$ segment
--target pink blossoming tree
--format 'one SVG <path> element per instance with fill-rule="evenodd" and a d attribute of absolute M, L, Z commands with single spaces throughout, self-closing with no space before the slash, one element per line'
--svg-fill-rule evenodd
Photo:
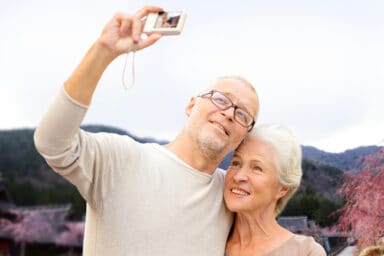
<path fill-rule="evenodd" d="M 350 232 L 358 241 L 358 246 L 360 249 L 368 246 L 384 244 L 383 238 L 384 236 L 384 149 L 381 149 L 380 151 L 367 157 L 364 160 L 365 165 L 357 175 L 349 174 L 345 174 L 345 182 L 338 192 L 344 197 L 346 204 L 340 211 L 339 226 L 341 230 Z"/>

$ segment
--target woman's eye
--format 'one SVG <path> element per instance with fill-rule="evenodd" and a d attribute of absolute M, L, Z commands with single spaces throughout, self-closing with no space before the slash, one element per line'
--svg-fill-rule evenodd
<path fill-rule="evenodd" d="M 240 162 L 238 161 L 232 161 L 230 164 L 231 167 L 240 167 Z"/>
<path fill-rule="evenodd" d="M 257 172 L 262 172 L 262 169 L 258 166 L 254 166 L 253 168 L 252 166 L 252 171 Z"/>

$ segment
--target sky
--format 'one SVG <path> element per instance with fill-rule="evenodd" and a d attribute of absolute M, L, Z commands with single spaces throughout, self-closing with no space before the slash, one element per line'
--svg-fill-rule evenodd
<path fill-rule="evenodd" d="M 169 11 L 184 10 L 188 16 L 181 35 L 164 37 L 152 47 L 136 53 L 134 63 L 130 54 L 125 74 L 123 69 L 126 55 L 119 57 L 107 68 L 100 82 L 83 124 L 109 125 L 126 130 L 138 136 L 169 140 L 175 137 L 185 122 L 185 107 L 191 97 L 197 94 L 217 77 L 224 75 L 241 75 L 253 84 L 260 98 L 260 112 L 257 123 L 276 123 L 291 127 L 303 145 L 312 146 L 330 152 L 342 152 L 348 149 L 368 145 L 384 145 L 384 0 L 330 0 L 318 1 L 290 0 L 194 1 L 178 0 L 156 1 L 70 0 L 64 1 L 28 0 L 0 1 L 0 129 L 35 128 L 52 100 L 86 52 L 99 35 L 103 27 L 117 11 L 133 13 L 144 5 L 158 5 Z M 125 89 L 122 82 L 123 73 L 128 84 L 132 85 L 132 64 L 135 72 L 135 82 L 131 88 Z"/>

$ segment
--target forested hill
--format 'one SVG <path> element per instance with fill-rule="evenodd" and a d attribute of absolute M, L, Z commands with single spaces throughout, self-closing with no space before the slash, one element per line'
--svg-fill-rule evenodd
<path fill-rule="evenodd" d="M 74 207 L 76 217 L 80 217 L 84 212 L 84 202 L 79 195 L 74 187 L 51 170 L 40 155 L 36 152 L 33 141 L 34 129 L 18 129 L 14 130 L 6 130 L 0 131 L 0 183 L 2 181 L 8 189 L 14 203 L 21 205 L 30 205 L 60 203 L 66 203 L 70 202 Z M 324 152 L 312 147 L 303 147 L 303 152 L 304 156 L 303 163 L 303 180 L 300 191 L 304 191 L 309 189 L 318 195 L 333 199 L 336 191 L 340 185 L 342 172 L 346 170 L 361 167 L 361 162 L 363 157 L 373 152 L 378 147 L 371 147 L 359 148 L 339 154 L 335 154 Z M 143 138 L 137 137 L 121 129 L 109 126 L 93 125 L 82 127 L 86 130 L 93 132 L 110 132 L 129 136 L 136 140 L 144 143 L 151 142 L 162 144 L 168 143 L 165 141 L 159 141 L 153 138 Z M 228 156 L 220 167 L 226 168 L 229 160 Z"/>
<path fill-rule="evenodd" d="M 85 211 L 85 203 L 75 188 L 60 176 L 55 173 L 46 163 L 44 159 L 38 154 L 34 146 L 33 137 L 34 129 L 15 129 L 13 130 L 0 130 L 0 183 L 4 183 L 12 202 L 18 205 L 31 206 L 36 205 L 69 203 L 73 206 L 74 212 L 74 218 L 78 219 L 82 217 Z M 133 135 L 121 129 L 109 126 L 95 125 L 82 126 L 83 129 L 93 132 L 107 132 L 120 134 L 129 136 L 140 142 L 147 143 L 155 142 L 164 145 L 167 141 L 161 141 L 150 138 L 141 138 Z"/>
<path fill-rule="evenodd" d="M 313 160 L 323 164 L 333 166 L 343 171 L 356 170 L 361 169 L 364 164 L 364 160 L 366 156 L 374 154 L 379 151 L 382 147 L 376 146 L 363 146 L 345 151 L 341 153 L 331 153 L 320 150 L 314 147 L 308 146 L 302 146 L 303 154 L 305 158 Z"/>
<path fill-rule="evenodd" d="M 36 151 L 33 140 L 34 129 L 16 129 L 14 130 L 6 130 L 0 131 L 0 170 L 4 177 L 12 177 L 18 175 L 25 177 L 36 177 L 40 179 L 40 181 L 45 182 L 47 177 L 45 173 L 39 172 L 41 170 L 49 168 L 41 156 Z M 85 130 L 92 132 L 107 132 L 130 136 L 137 141 L 144 143 L 151 143 L 153 142 L 165 145 L 166 141 L 161 141 L 150 138 L 141 138 L 133 135 L 121 129 L 109 126 L 95 125 L 88 125 L 81 127 Z M 43 178 L 38 176 L 43 175 Z"/>

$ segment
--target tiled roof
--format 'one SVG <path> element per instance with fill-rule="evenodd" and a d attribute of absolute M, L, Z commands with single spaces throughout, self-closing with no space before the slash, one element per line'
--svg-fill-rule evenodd
<path fill-rule="evenodd" d="M 56 205 L 32 207 L 18 207 L 14 206 L 7 209 L 0 208 L 0 237 L 6 238 L 10 238 L 17 241 L 21 241 L 41 243 L 51 243 L 56 244 L 58 238 L 61 244 L 71 244 L 75 246 L 81 245 L 82 239 L 82 231 L 81 226 L 74 229 L 72 224 L 66 221 L 71 209 L 71 205 L 68 204 L 64 205 Z M 72 239 L 71 234 L 75 229 L 77 237 Z"/>
<path fill-rule="evenodd" d="M 308 229 L 308 223 L 307 216 L 280 216 L 282 217 L 278 217 L 278 223 L 282 226 L 286 228 L 292 232 L 296 232 L 309 230 Z"/>

